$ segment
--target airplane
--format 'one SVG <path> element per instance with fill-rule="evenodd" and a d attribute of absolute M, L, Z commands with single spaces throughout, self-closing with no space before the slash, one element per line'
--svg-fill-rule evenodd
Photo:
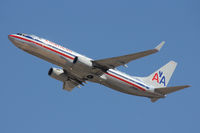
<path fill-rule="evenodd" d="M 76 87 L 84 86 L 84 82 L 88 81 L 96 83 L 103 85 L 120 92 L 132 95 L 140 96 L 150 98 L 151 102 L 155 102 L 161 98 L 165 98 L 167 94 L 168 94 L 191 86 L 188 85 L 171 87 L 167 87 L 171 77 L 177 65 L 176 61 L 170 61 L 165 65 L 148 76 L 146 77 L 141 77 L 131 76 L 124 73 L 116 69 L 118 68 L 116 67 L 123 66 L 127 67 L 127 63 L 134 60 L 153 54 L 159 52 L 165 43 L 164 41 L 157 46 L 153 49 L 148 50 L 136 53 L 115 57 L 96 60 L 87 57 L 55 43 L 40 37 L 34 35 L 21 33 L 7 35 L 9 40 L 17 47 L 28 53 L 38 57 L 63 68 L 52 68 L 48 71 L 48 75 L 53 78 L 62 82 L 63 82 L 63 89 L 69 91 L 70 91 Z"/>

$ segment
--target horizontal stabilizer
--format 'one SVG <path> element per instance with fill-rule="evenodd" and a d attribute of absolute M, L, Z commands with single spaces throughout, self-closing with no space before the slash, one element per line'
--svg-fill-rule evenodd
<path fill-rule="evenodd" d="M 190 87 L 189 85 L 184 85 L 186 86 L 181 86 L 169 87 L 161 88 L 157 88 L 156 87 L 155 92 L 165 95 L 173 92 L 178 91 L 182 89 Z"/>
<path fill-rule="evenodd" d="M 160 94 L 164 95 L 175 92 L 176 91 L 178 91 L 182 89 L 190 87 L 189 85 L 183 85 L 185 86 L 180 86 L 170 87 L 160 88 L 156 88 L 155 91 L 156 93 L 160 93 Z M 151 98 L 151 102 L 155 102 L 161 98 L 154 97 L 156 98 Z"/>

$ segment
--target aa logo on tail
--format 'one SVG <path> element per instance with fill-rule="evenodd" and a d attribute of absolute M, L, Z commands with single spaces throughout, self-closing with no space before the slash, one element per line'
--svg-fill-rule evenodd
<path fill-rule="evenodd" d="M 165 86 L 166 86 L 166 83 L 165 76 L 164 76 L 162 71 L 159 71 L 159 73 L 155 73 L 155 74 L 152 79 L 153 82 L 155 80 L 157 83 L 162 84 Z"/>

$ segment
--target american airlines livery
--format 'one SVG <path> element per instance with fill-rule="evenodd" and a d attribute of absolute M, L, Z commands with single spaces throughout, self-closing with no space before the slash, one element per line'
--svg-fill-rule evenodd
<path fill-rule="evenodd" d="M 177 63 L 173 61 L 170 61 L 165 65 L 153 73 L 146 77 L 136 77 L 130 76 L 124 73 L 117 70 L 116 67 L 121 66 L 121 65 L 127 67 L 126 64 L 133 60 L 135 60 L 148 55 L 153 54 L 159 51 L 163 46 L 165 42 L 161 42 L 158 46 L 153 49 L 141 52 L 126 55 L 122 56 L 103 59 L 98 60 L 94 60 L 85 56 L 63 47 L 57 44 L 42 38 L 33 35 L 18 33 L 14 34 L 8 35 L 9 40 L 16 46 L 21 49 L 31 54 L 61 67 L 63 69 L 57 68 L 50 68 L 48 75 L 55 79 L 63 82 L 63 89 L 70 91 L 74 88 L 77 87 L 83 86 L 86 81 L 89 81 L 101 84 L 108 87 L 121 92 L 128 94 L 150 98 L 152 102 L 154 102 L 161 98 L 165 98 L 167 94 L 189 87 L 191 87 L 188 85 L 171 87 L 167 87 L 170 79 L 177 65 Z"/>

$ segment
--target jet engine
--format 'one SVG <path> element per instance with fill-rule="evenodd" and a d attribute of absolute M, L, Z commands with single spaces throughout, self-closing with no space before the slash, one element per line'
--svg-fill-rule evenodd
<path fill-rule="evenodd" d="M 49 76 L 55 79 L 63 82 L 68 80 L 69 78 L 66 73 L 65 73 L 63 69 L 55 68 L 50 68 L 49 72 L 48 73 Z"/>
<path fill-rule="evenodd" d="M 77 57 L 77 59 L 78 63 L 77 61 L 78 65 L 81 65 L 81 67 L 87 67 L 85 68 L 90 67 L 94 66 L 93 65 L 91 60 L 83 56 L 81 56 Z"/>

